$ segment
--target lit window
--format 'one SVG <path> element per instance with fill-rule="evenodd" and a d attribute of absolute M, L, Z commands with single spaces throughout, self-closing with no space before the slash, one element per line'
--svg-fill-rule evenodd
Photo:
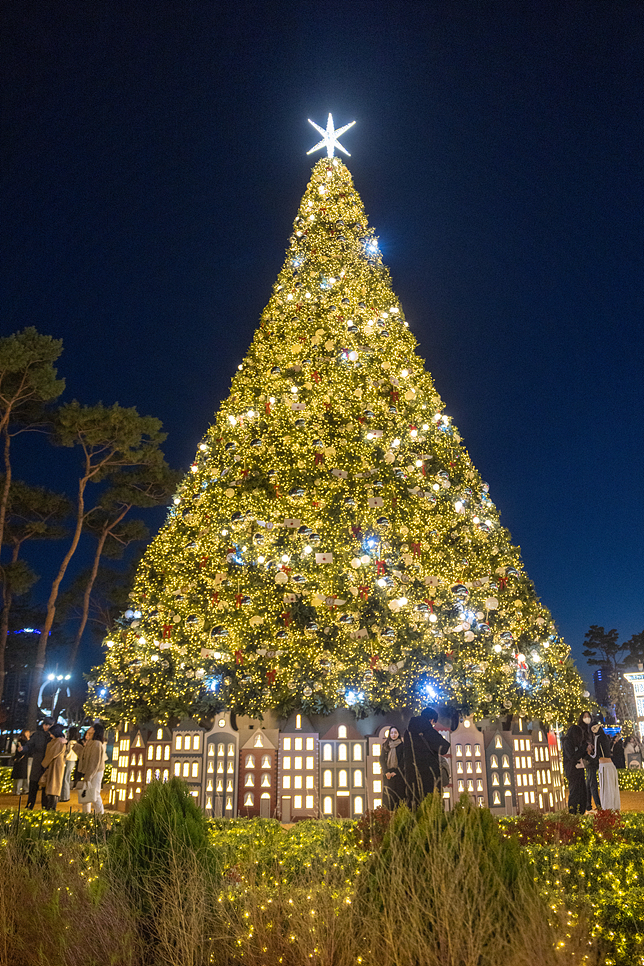
<path fill-rule="evenodd" d="M 475 747 L 475 757 L 480 757 L 481 755 L 481 748 L 480 744 L 476 744 Z"/>
<path fill-rule="evenodd" d="M 254 744 L 254 747 L 263 747 L 263 740 L 261 732 L 257 732 L 255 736 L 253 744 Z"/>
<path fill-rule="evenodd" d="M 462 745 L 457 743 L 456 748 L 456 757 L 462 757 Z"/>
<path fill-rule="evenodd" d="M 381 766 L 380 761 L 374 761 L 372 770 L 374 775 L 379 775 L 382 773 L 381 770 Z"/>
<path fill-rule="evenodd" d="M 291 776 L 289 775 L 285 775 L 282 780 L 282 783 L 283 789 L 290 789 L 291 787 Z"/>
<path fill-rule="evenodd" d="M 381 753 L 381 744 L 379 743 L 374 743 L 372 746 L 372 755 L 378 759 Z"/>
<path fill-rule="evenodd" d="M 312 737 L 308 737 L 310 738 L 306 738 L 306 751 L 310 751 L 314 750 L 315 746 L 315 739 Z"/>
<path fill-rule="evenodd" d="M 223 774 L 224 770 L 224 764 L 222 760 L 219 760 L 217 764 L 217 774 Z"/>
<path fill-rule="evenodd" d="M 305 800 L 305 804 L 307 809 L 312 809 L 314 806 L 314 796 L 310 795 L 307 795 Z"/>
<path fill-rule="evenodd" d="M 283 750 L 286 751 L 290 751 L 291 749 L 291 738 L 284 738 L 283 741 Z"/>
<path fill-rule="evenodd" d="M 269 775 L 267 774 L 263 774 L 261 778 L 261 787 L 270 787 L 271 783 L 271 779 Z"/>
<path fill-rule="evenodd" d="M 303 750 L 303 739 L 300 737 L 296 737 L 294 741 L 294 750 L 299 751 Z"/>
<path fill-rule="evenodd" d="M 254 794 L 251 792 L 247 792 L 244 797 L 244 806 L 254 806 Z"/>
<path fill-rule="evenodd" d="M 476 785 L 477 791 L 483 791 L 483 783 L 481 779 L 477 779 Z"/>
<path fill-rule="evenodd" d="M 190 766 L 189 762 L 184 762 L 183 767 L 183 777 L 189 777 L 189 774 Z"/>
<path fill-rule="evenodd" d="M 157 730 L 157 736 L 156 734 L 157 741 L 162 740 L 163 736 L 163 731 L 161 728 Z"/>
<path fill-rule="evenodd" d="M 535 794 L 533 790 L 531 793 L 530 791 L 530 800 L 531 804 L 534 804 L 535 802 Z"/>
<path fill-rule="evenodd" d="M 162 747 L 161 745 L 157 745 L 156 750 L 156 760 L 161 760 L 162 756 Z"/>
<path fill-rule="evenodd" d="M 511 781 L 509 772 L 504 772 L 503 782 L 504 786 L 508 786 L 511 785 Z"/>
<path fill-rule="evenodd" d="M 180 776 L 181 770 L 181 765 L 179 762 L 175 762 L 174 765 L 174 772 L 175 776 Z"/>
<path fill-rule="evenodd" d="M 295 726 L 296 730 L 301 730 L 302 726 L 302 718 L 301 714 L 297 714 L 296 717 L 296 721 Z M 301 807 L 301 798 L 300 801 L 300 806 L 298 807 Z M 296 799 L 297 801 L 297 796 Z"/>
<path fill-rule="evenodd" d="M 193 738 L 193 750 L 197 752 L 200 748 L 200 736 L 198 735 L 194 735 Z"/>
<path fill-rule="evenodd" d="M 537 783 L 537 785 L 540 785 L 542 783 L 541 780 L 541 771 L 539 768 L 536 773 Z"/>
<path fill-rule="evenodd" d="M 302 756 L 295 756 L 294 759 L 294 769 L 298 770 L 302 770 L 303 766 L 303 760 Z"/>
<path fill-rule="evenodd" d="M 298 796 L 294 796 L 294 808 L 297 809 L 301 809 L 302 807 L 302 797 L 303 796 L 299 795 Z"/>
<path fill-rule="evenodd" d="M 179 751 L 182 750 L 182 738 L 180 735 L 176 735 L 178 736 L 175 736 L 175 750 Z"/>
<path fill-rule="evenodd" d="M 261 767 L 263 769 L 269 769 L 272 767 L 271 764 L 270 756 L 268 755 L 264 755 L 262 756 Z"/>
<path fill-rule="evenodd" d="M 499 779 L 499 775 L 493 772 L 492 777 L 492 784 L 493 786 L 497 786 L 500 784 Z"/>
<path fill-rule="evenodd" d="M 361 787 L 363 784 L 363 773 L 361 769 L 354 769 L 353 774 L 353 783 L 354 787 Z"/>
<path fill-rule="evenodd" d="M 323 757 L 322 755 L 324 761 L 333 761 L 333 748 L 331 744 L 325 743 L 323 746 Z"/>
<path fill-rule="evenodd" d="M 338 729 L 338 738 L 341 739 L 345 739 L 347 736 L 347 729 L 345 725 L 340 725 Z"/>
<path fill-rule="evenodd" d="M 495 748 L 499 749 L 503 747 L 503 744 L 501 736 L 497 734 L 495 738 Z"/>
<path fill-rule="evenodd" d="M 234 764 L 232 760 L 227 761 L 227 769 L 226 767 L 227 774 L 233 774 L 235 769 Z"/>
<path fill-rule="evenodd" d="M 235 746 L 232 742 L 228 744 L 228 756 L 232 756 L 235 755 Z"/>
<path fill-rule="evenodd" d="M 477 760 L 475 764 L 475 769 L 477 773 L 482 773 L 482 764 L 480 760 Z"/>
<path fill-rule="evenodd" d="M 149 784 L 152 780 L 152 771 L 151 769 L 147 769 L 146 774 L 146 784 Z"/>
<path fill-rule="evenodd" d="M 533 757 L 529 756 L 527 758 L 527 767 L 528 769 L 532 768 L 532 758 Z"/>
<path fill-rule="evenodd" d="M 468 792 L 473 792 L 474 790 L 474 785 L 472 780 L 467 780 L 467 788 Z"/>
<path fill-rule="evenodd" d="M 543 740 L 543 736 L 541 731 L 538 731 L 538 741 L 540 744 Z"/>
<path fill-rule="evenodd" d="M 166 783 L 169 779 L 169 771 L 168 769 L 164 769 L 162 775 L 162 780 Z"/>
<path fill-rule="evenodd" d="M 382 781 L 380 780 L 373 780 L 372 784 L 373 786 L 373 792 L 376 793 L 382 793 Z"/>
<path fill-rule="evenodd" d="M 359 743 L 354 743 L 352 751 L 354 761 L 362 761 L 363 756 L 362 753 L 362 745 Z"/>
<path fill-rule="evenodd" d="M 458 780 L 457 784 L 459 793 L 463 792 L 465 790 L 464 781 L 462 780 Z"/>
<path fill-rule="evenodd" d="M 473 770 L 473 766 L 471 761 L 469 759 L 466 763 L 466 771 L 468 774 L 472 774 Z"/>
<path fill-rule="evenodd" d="M 518 787 L 522 787 L 522 776 L 519 772 L 516 777 Z"/>
<path fill-rule="evenodd" d="M 153 759 L 154 755 L 154 747 L 151 745 L 149 745 L 147 751 L 147 755 L 148 759 Z"/>
<path fill-rule="evenodd" d="M 338 786 L 342 788 L 348 787 L 348 774 L 346 770 L 343 769 L 338 772 Z"/>
<path fill-rule="evenodd" d="M 323 803 L 322 810 L 325 815 L 333 815 L 333 802 L 331 796 L 325 796 L 323 799 Z"/>
<path fill-rule="evenodd" d="M 467 757 L 471 757 L 472 753 L 472 747 L 470 744 L 466 744 L 465 749 L 465 756 Z"/>
<path fill-rule="evenodd" d="M 354 814 L 362 814 L 364 810 L 363 804 L 363 800 L 362 796 L 356 796 L 354 799 Z"/>
<path fill-rule="evenodd" d="M 502 758 L 502 767 L 504 768 L 508 768 L 510 767 L 509 756 L 507 755 L 503 755 Z"/>
<path fill-rule="evenodd" d="M 255 783 L 254 774 L 250 773 L 245 776 L 245 781 L 244 783 L 245 787 L 254 787 Z"/>
<path fill-rule="evenodd" d="M 306 770 L 313 770 L 314 768 L 314 757 L 312 756 L 308 756 L 306 757 L 305 766 Z"/>
<path fill-rule="evenodd" d="M 255 756 L 252 754 L 247 754 L 245 761 L 245 768 L 255 768 Z"/>
<path fill-rule="evenodd" d="M 493 794 L 493 804 L 496 805 L 500 805 L 501 803 L 500 793 L 496 790 Z"/>
<path fill-rule="evenodd" d="M 346 744 L 340 744 L 338 747 L 338 761 L 348 761 L 348 748 Z"/>
<path fill-rule="evenodd" d="M 215 747 L 213 743 L 209 743 L 208 748 L 208 756 L 210 757 L 214 756 L 215 752 Z"/>
<path fill-rule="evenodd" d="M 519 747 L 519 740 L 515 738 L 514 741 L 514 750 L 516 751 L 520 750 Z"/>
<path fill-rule="evenodd" d="M 225 747 L 223 743 L 219 743 L 217 748 L 217 752 L 218 756 L 223 756 L 225 753 Z"/>
<path fill-rule="evenodd" d="M 314 787 L 314 776 L 312 775 L 307 775 L 306 778 L 305 785 L 306 789 L 313 789 Z"/>
<path fill-rule="evenodd" d="M 187 751 L 191 749 L 191 736 L 187 735 L 184 738 L 184 750 Z"/>
<path fill-rule="evenodd" d="M 300 789 L 303 787 L 302 782 L 302 777 L 301 775 L 297 775 L 295 776 L 294 777 L 294 788 L 296 789 Z"/>
<path fill-rule="evenodd" d="M 284 770 L 287 770 L 291 768 L 291 757 L 286 755 L 283 759 L 283 766 Z"/>
<path fill-rule="evenodd" d="M 323 771 L 323 787 L 333 787 L 333 774 L 330 768 Z"/>
<path fill-rule="evenodd" d="M 525 756 L 521 756 L 521 768 L 526 769 L 526 760 Z"/>
<path fill-rule="evenodd" d="M 197 778 L 199 774 L 199 763 L 197 762 L 193 762 L 192 764 L 191 773 L 193 778 Z"/>
<path fill-rule="evenodd" d="M 463 762 L 459 760 L 456 764 L 456 769 L 458 774 L 462 774 L 464 770 Z"/>
<path fill-rule="evenodd" d="M 232 812 L 233 807 L 233 803 L 232 796 L 227 796 L 226 799 L 225 809 Z"/>
<path fill-rule="evenodd" d="M 528 781 L 530 786 L 533 786 L 534 782 L 532 773 L 530 773 L 527 775 Z"/>

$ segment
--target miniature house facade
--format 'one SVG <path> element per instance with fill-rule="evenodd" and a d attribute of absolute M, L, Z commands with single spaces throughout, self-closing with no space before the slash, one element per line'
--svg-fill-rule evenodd
<path fill-rule="evenodd" d="M 367 742 L 354 726 L 339 724 L 331 728 L 320 740 L 320 791 L 322 816 L 326 818 L 360 818 L 366 810 L 366 774 Z"/>
<path fill-rule="evenodd" d="M 287 721 L 279 738 L 278 783 L 278 815 L 284 824 L 303 818 L 315 818 L 319 816 L 319 735 L 304 714 L 296 713 Z"/>
<path fill-rule="evenodd" d="M 263 817 L 268 818 L 274 816 L 277 808 L 277 748 L 270 740 L 265 731 L 257 730 L 247 740 L 240 751 L 238 800 L 237 813 L 243 817 Z"/>

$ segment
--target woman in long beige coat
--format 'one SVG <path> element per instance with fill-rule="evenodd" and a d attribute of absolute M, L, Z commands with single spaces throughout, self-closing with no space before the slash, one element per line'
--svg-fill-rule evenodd
<path fill-rule="evenodd" d="M 43 807 L 55 811 L 60 796 L 65 768 L 65 753 L 67 744 L 61 724 L 54 724 L 50 730 L 51 739 L 48 743 L 42 763 L 43 773 L 41 780 L 41 785 L 44 780 Z"/>

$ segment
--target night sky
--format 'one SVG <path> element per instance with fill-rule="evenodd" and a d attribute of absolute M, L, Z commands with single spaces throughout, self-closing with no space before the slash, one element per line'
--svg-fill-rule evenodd
<path fill-rule="evenodd" d="M 3 336 L 28 324 L 65 341 L 58 371 L 68 380 L 65 398 L 133 406 L 164 421 L 168 462 L 186 468 L 247 349 L 280 267 L 293 219 L 317 156 L 305 156 L 318 137 L 306 120 L 358 123 L 341 139 L 353 157 L 346 160 L 377 234 L 394 286 L 439 391 L 524 558 L 528 573 L 587 674 L 580 644 L 590 623 L 618 628 L 622 640 L 644 629 L 643 513 L 644 119 L 644 3 L 635 1 L 355 0 L 351 2 L 168 0 L 4 4 L 0 35 L 4 109 L 0 323 Z M 73 488 L 71 456 L 16 444 L 15 474 L 57 488 Z"/>

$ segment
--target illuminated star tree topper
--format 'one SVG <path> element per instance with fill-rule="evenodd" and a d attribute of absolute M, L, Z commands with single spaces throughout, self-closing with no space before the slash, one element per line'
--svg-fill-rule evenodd
<path fill-rule="evenodd" d="M 308 119 L 310 123 L 324 138 L 306 153 L 311 154 L 321 148 L 326 147 L 328 157 L 332 158 L 336 147 L 346 155 L 350 157 L 349 152 L 339 143 L 338 138 L 353 126 L 357 122 L 353 121 L 337 130 L 334 129 L 332 114 L 329 112 L 326 130 L 323 129 L 310 119 Z"/>

